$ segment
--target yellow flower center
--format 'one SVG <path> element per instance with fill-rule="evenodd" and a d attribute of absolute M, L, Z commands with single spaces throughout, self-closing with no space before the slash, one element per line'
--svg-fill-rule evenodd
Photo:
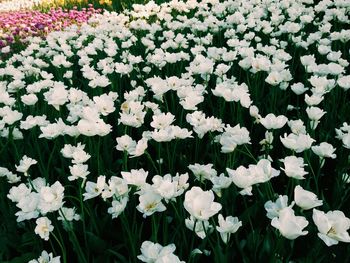
<path fill-rule="evenodd" d="M 157 205 L 157 203 L 153 202 L 154 203 L 150 203 L 146 205 L 145 210 L 148 211 L 154 209 Z"/>
<path fill-rule="evenodd" d="M 329 231 L 328 230 L 327 235 L 331 234 L 334 235 L 336 234 L 336 232 L 334 228 L 332 226 Z"/>

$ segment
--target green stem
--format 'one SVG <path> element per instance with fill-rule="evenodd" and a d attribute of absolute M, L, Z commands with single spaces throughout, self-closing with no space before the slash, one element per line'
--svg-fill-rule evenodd
<path fill-rule="evenodd" d="M 316 193 L 319 194 L 318 179 L 318 178 L 315 173 L 313 169 L 310 161 L 305 152 L 304 157 L 306 160 L 313 176 L 315 184 L 316 189 Z"/>
<path fill-rule="evenodd" d="M 171 160 L 173 160 L 172 156 L 170 154 L 169 146 L 170 145 L 166 144 L 166 148 L 168 163 L 169 168 L 168 168 L 171 174 L 172 172 L 173 174 L 173 163 L 172 165 L 173 161 Z"/>
<path fill-rule="evenodd" d="M 153 239 L 155 243 L 156 241 L 158 244 L 158 222 L 157 224 L 155 215 L 153 215 L 151 216 L 152 226 L 152 241 Z"/>
<path fill-rule="evenodd" d="M 128 160 L 127 155 L 128 154 L 127 151 L 124 151 L 123 154 L 123 169 L 124 171 L 128 171 L 127 162 L 127 158 Z"/>
<path fill-rule="evenodd" d="M 129 222 L 124 213 L 123 211 L 120 216 L 122 222 L 123 228 L 126 232 L 129 243 L 131 248 L 131 254 L 133 263 L 134 262 L 136 262 L 137 255 L 136 251 L 135 244 L 133 237 L 130 231 L 130 227 Z"/>
<path fill-rule="evenodd" d="M 57 138 L 54 143 L 54 146 L 49 156 L 48 163 L 47 161 L 47 166 L 45 176 L 46 181 L 48 181 L 49 175 L 50 166 L 52 159 L 54 155 L 54 153 L 57 147 Z"/>
<path fill-rule="evenodd" d="M 161 145 L 162 144 L 158 143 L 158 158 L 159 170 L 159 174 L 160 176 L 162 172 L 162 168 L 161 165 L 162 167 L 161 154 Z"/>
<path fill-rule="evenodd" d="M 73 245 L 79 256 L 79 260 L 81 260 L 83 262 L 89 262 L 86 259 L 79 243 L 79 241 L 73 229 L 69 227 L 68 231 L 71 236 L 71 241 L 73 244 Z M 63 217 L 66 224 L 69 224 L 69 222 L 65 216 L 61 208 L 60 211 Z"/>
<path fill-rule="evenodd" d="M 84 210 L 85 208 L 83 202 L 83 198 L 82 191 L 83 185 L 81 185 L 81 188 L 79 185 L 79 200 L 81 211 L 81 216 L 83 227 L 83 233 L 85 246 L 88 247 L 87 245 L 88 245 L 86 234 L 87 231 L 86 230 L 85 214 Z"/>
<path fill-rule="evenodd" d="M 150 155 L 146 150 L 145 153 L 146 156 L 150 161 L 153 167 L 157 173 L 158 174 L 160 174 L 158 169 L 155 163 Z"/>
<path fill-rule="evenodd" d="M 68 263 L 67 262 L 66 252 L 65 249 L 63 245 L 57 237 L 52 231 L 51 234 L 54 238 L 60 247 L 62 253 L 63 261 L 64 263 Z"/>
<path fill-rule="evenodd" d="M 172 207 L 173 206 L 175 213 L 175 215 L 179 222 L 181 226 L 181 230 L 183 237 L 186 237 L 186 235 L 182 222 L 184 217 L 180 215 L 178 211 L 174 202 L 171 202 Z M 187 247 L 188 243 L 187 244 L 187 239 L 185 238 L 183 239 L 185 247 Z"/>

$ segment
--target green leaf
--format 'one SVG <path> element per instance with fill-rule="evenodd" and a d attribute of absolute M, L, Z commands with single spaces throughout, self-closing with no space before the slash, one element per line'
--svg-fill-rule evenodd
<path fill-rule="evenodd" d="M 128 262 L 128 261 L 123 255 L 119 253 L 114 250 L 110 249 L 108 249 L 107 252 L 115 256 L 118 260 L 117 262 Z"/>
<path fill-rule="evenodd" d="M 107 248 L 107 243 L 102 239 L 94 234 L 94 233 L 87 231 L 87 235 L 88 245 L 91 250 L 97 253 L 103 253 Z"/>
<path fill-rule="evenodd" d="M 5 262 L 2 263 L 26 263 L 31 260 L 37 258 L 37 255 L 32 252 L 30 252 L 25 254 L 24 254 L 9 261 Z"/>

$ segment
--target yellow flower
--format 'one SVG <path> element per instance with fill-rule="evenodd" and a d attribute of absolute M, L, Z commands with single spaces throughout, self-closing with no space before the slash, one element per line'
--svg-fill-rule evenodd
<path fill-rule="evenodd" d="M 57 0 L 55 1 L 57 6 L 64 6 L 65 2 L 65 0 Z"/>
<path fill-rule="evenodd" d="M 104 4 L 109 6 L 112 5 L 112 1 L 110 0 L 99 0 L 99 4 L 102 5 Z"/>

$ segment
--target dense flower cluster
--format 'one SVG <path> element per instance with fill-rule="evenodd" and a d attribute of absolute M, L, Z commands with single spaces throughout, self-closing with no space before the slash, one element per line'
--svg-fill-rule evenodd
<path fill-rule="evenodd" d="M 82 7 L 86 7 L 90 4 L 93 4 L 97 3 L 101 6 L 112 6 L 112 0 L 4 0 L 0 2 L 0 12 L 11 12 L 29 10 L 48 10 L 52 8 L 67 8 L 77 6 Z"/>
<path fill-rule="evenodd" d="M 68 11 L 61 8 L 55 9 L 51 9 L 48 13 L 43 13 L 39 11 L 28 11 L 28 10 L 9 12 L 0 12 L 0 54 L 10 52 L 11 48 L 11 45 L 27 43 L 29 41 L 29 37 L 33 37 L 37 36 L 41 37 L 46 36 L 49 32 L 54 31 L 62 30 L 70 25 L 75 24 L 80 25 L 85 22 L 94 14 L 100 12 L 100 10 L 95 10 L 91 5 L 88 9 L 84 9 L 80 11 L 73 9 Z"/>
<path fill-rule="evenodd" d="M 17 1 L 11 0 L 0 1 L 0 12 L 16 11 L 21 10 L 25 10 L 32 9 L 40 4 L 46 0 L 15 0 Z"/>
<path fill-rule="evenodd" d="M 35 10 L 43 10 L 41 11 L 49 10 L 52 8 L 57 8 L 72 9 L 73 7 L 84 8 L 90 6 L 88 5 L 92 5 L 96 8 L 107 8 L 111 9 L 112 7 L 113 1 L 111 0 L 41 0 L 39 4 L 34 7 Z M 118 1 L 121 6 L 123 2 L 123 0 L 119 1 Z M 135 0 L 130 0 L 133 1 Z"/>
<path fill-rule="evenodd" d="M 56 220 L 61 220 L 80 261 L 89 263 L 88 240 L 103 240 L 96 236 L 118 224 L 124 230 L 125 236 L 111 238 L 113 246 L 108 250 L 121 261 L 166 262 L 184 262 L 179 259 L 193 260 L 199 255 L 210 256 L 212 262 L 250 261 L 257 262 L 266 260 L 266 255 L 303 261 L 303 257 L 292 249 L 287 251 L 282 243 L 300 239 L 303 251 L 310 249 L 315 257 L 322 245 L 331 246 L 350 241 L 350 223 L 345 206 L 349 199 L 350 127 L 348 119 L 350 78 L 349 63 L 350 32 L 349 27 L 350 2 L 342 0 L 329 1 L 293 0 L 228 0 L 183 1 L 173 0 L 161 5 L 150 2 L 119 14 L 106 12 L 94 15 L 86 24 L 70 26 L 63 31 L 48 33 L 46 40 L 33 37 L 27 48 L 0 64 L 0 135 L 10 157 L 4 154 L 0 174 L 10 184 L 8 197 L 16 206 L 17 222 L 36 221 L 36 228 L 31 230 L 45 240 L 61 241 L 54 234 L 60 226 Z M 58 259 L 44 251 L 41 257 L 54 262 Z M 65 263 L 67 258 L 62 248 L 62 258 Z M 115 240 L 125 243 L 121 247 Z M 176 243 L 178 256 L 174 254 Z"/>

